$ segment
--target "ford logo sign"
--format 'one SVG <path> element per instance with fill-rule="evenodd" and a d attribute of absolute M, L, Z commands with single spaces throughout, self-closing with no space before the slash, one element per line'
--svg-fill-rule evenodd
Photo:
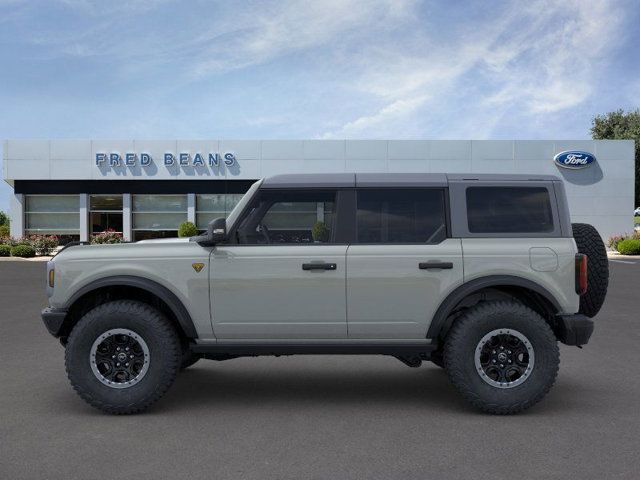
<path fill-rule="evenodd" d="M 596 160 L 595 156 L 591 153 L 580 151 L 563 151 L 554 156 L 554 162 L 561 167 L 571 169 L 579 169 L 587 167 Z"/>

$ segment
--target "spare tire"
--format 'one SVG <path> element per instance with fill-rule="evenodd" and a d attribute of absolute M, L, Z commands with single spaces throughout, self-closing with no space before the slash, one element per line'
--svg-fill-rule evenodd
<path fill-rule="evenodd" d="M 592 225 L 580 223 L 572 223 L 573 236 L 578 248 L 578 252 L 587 255 L 587 290 L 585 294 L 580 297 L 580 303 L 579 312 L 589 317 L 595 316 L 601 308 L 604 302 L 607 292 L 609 276 L 609 267 L 607 254 L 605 246 L 599 233 Z"/>

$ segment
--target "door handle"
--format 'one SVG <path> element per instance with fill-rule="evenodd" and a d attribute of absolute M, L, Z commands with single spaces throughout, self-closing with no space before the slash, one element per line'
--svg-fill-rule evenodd
<path fill-rule="evenodd" d="M 337 264 L 335 263 L 303 263 L 302 265 L 302 269 L 305 270 L 336 270 L 337 268 Z"/>
<path fill-rule="evenodd" d="M 454 263 L 450 262 L 428 261 L 430 262 L 420 262 L 419 265 L 419 269 L 423 270 L 436 269 L 451 269 L 453 268 L 453 264 Z"/>

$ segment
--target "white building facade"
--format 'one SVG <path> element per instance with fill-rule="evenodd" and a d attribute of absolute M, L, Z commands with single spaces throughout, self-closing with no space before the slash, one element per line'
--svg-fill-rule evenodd
<path fill-rule="evenodd" d="M 364 172 L 393 173 L 519 173 L 532 175 L 553 174 L 564 180 L 572 221 L 593 224 L 604 237 L 633 230 L 634 186 L 634 141 L 486 140 L 93 140 L 82 140 L 5 140 L 2 177 L 15 189 L 10 199 L 11 235 L 16 238 L 34 234 L 55 234 L 66 240 L 89 240 L 91 235 L 110 230 L 121 232 L 126 241 L 175 235 L 180 222 L 191 221 L 203 230 L 211 219 L 227 215 L 253 181 L 263 177 L 286 173 Z"/>

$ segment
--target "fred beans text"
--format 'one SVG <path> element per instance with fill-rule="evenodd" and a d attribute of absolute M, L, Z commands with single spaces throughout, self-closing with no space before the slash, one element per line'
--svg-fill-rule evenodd
<path fill-rule="evenodd" d="M 233 166 L 236 162 L 235 154 L 229 152 L 222 154 L 216 152 L 207 154 L 197 153 L 193 154 L 182 152 L 177 154 L 169 153 L 164 154 L 162 161 L 165 166 L 172 166 L 176 165 L 183 166 L 204 167 L 208 165 L 210 167 L 218 167 L 222 165 L 229 167 Z M 122 155 L 118 153 L 96 153 L 95 158 L 95 166 L 102 166 L 116 167 L 121 166 L 149 166 L 155 161 L 149 153 L 127 153 Z"/>

